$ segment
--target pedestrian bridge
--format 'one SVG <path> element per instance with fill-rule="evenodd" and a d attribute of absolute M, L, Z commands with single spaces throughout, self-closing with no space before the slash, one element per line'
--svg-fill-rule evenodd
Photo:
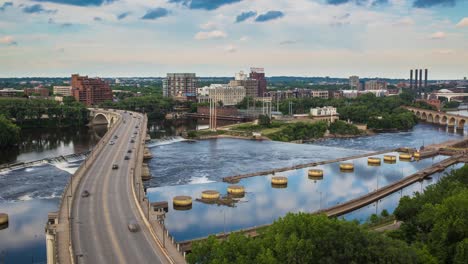
<path fill-rule="evenodd" d="M 89 108 L 87 109 L 91 112 L 89 113 L 90 119 L 90 125 L 106 125 L 110 127 L 117 121 L 120 116 L 118 113 L 102 109 L 94 108 Z"/>
<path fill-rule="evenodd" d="M 411 107 L 405 107 L 411 111 L 420 119 L 430 123 L 442 125 L 446 125 L 451 128 L 455 127 L 458 129 L 463 129 L 468 120 L 468 117 L 458 115 L 450 114 L 443 112 L 423 109 Z"/>

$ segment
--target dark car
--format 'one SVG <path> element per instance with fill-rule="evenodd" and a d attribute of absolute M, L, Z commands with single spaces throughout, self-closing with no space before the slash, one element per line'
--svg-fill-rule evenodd
<path fill-rule="evenodd" d="M 135 142 L 132 138 L 130 142 L 133 143 Z"/>
<path fill-rule="evenodd" d="M 137 222 L 133 220 L 128 223 L 128 228 L 130 232 L 137 232 L 139 230 L 139 226 Z"/>
<path fill-rule="evenodd" d="M 83 198 L 88 197 L 90 194 L 88 190 L 84 190 L 81 195 Z"/>
<path fill-rule="evenodd" d="M 119 168 L 117 164 L 113 164 L 112 167 L 113 171 L 114 170 Z"/>
<path fill-rule="evenodd" d="M 126 152 L 128 153 L 132 153 L 132 150 L 130 149 Z"/>
<path fill-rule="evenodd" d="M 124 156 L 126 157 L 123 159 L 128 160 L 131 158 L 129 156 Z"/>

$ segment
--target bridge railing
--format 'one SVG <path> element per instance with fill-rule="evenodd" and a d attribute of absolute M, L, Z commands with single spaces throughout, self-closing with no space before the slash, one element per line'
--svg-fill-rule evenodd
<path fill-rule="evenodd" d="M 70 177 L 64 190 L 61 196 L 59 207 L 59 225 L 63 221 L 68 220 L 68 227 L 64 227 L 68 229 L 68 233 L 61 232 L 57 234 L 56 244 L 55 246 L 59 256 L 63 254 L 58 251 L 59 243 L 64 243 L 63 239 L 64 240 L 68 240 L 68 248 L 70 256 L 70 263 L 74 263 L 74 254 L 71 236 L 71 223 L 69 219 L 71 216 L 71 209 L 74 201 L 75 195 L 75 191 L 78 187 L 80 183 L 82 177 L 90 165 L 92 165 L 94 161 L 94 157 L 99 154 L 112 136 L 120 123 L 122 122 L 121 115 L 116 122 L 112 126 L 101 139 L 97 145 L 93 148 L 89 154 L 81 164 L 75 173 Z M 63 210 L 67 210 L 66 215 L 61 215 L 63 214 Z M 67 203 L 66 208 L 65 207 L 65 199 L 67 199 Z M 70 201 L 68 201 L 68 197 L 71 197 Z"/>

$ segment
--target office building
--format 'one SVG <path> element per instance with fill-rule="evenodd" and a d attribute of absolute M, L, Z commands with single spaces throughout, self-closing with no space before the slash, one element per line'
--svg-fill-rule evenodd
<path fill-rule="evenodd" d="M 55 95 L 68 96 L 72 96 L 71 86 L 53 86 L 53 94 Z"/>
<path fill-rule="evenodd" d="M 386 81 L 376 80 L 370 80 L 365 82 L 365 90 L 369 91 L 372 90 L 387 90 L 387 83 Z"/>
<path fill-rule="evenodd" d="M 49 90 L 46 88 L 40 87 L 36 87 L 34 88 L 25 88 L 24 90 L 24 94 L 28 96 L 38 96 L 45 97 L 49 96 Z"/>
<path fill-rule="evenodd" d="M 232 86 L 225 84 L 210 84 L 212 85 L 199 88 L 197 90 L 197 96 L 198 102 L 209 102 L 210 99 L 217 103 L 222 101 L 222 105 L 227 106 L 236 105 L 244 99 L 246 95 L 246 89 L 242 86 Z"/>
<path fill-rule="evenodd" d="M 349 79 L 349 85 L 352 90 L 354 89 L 356 90 L 360 90 L 360 88 L 361 84 L 360 86 L 359 76 L 350 76 Z"/>
<path fill-rule="evenodd" d="M 257 96 L 259 97 L 263 97 L 267 91 L 267 81 L 265 77 L 264 68 L 251 68 L 251 71 L 249 77 L 253 80 L 257 80 L 258 84 L 257 85 Z"/>
<path fill-rule="evenodd" d="M 23 90 L 18 90 L 11 88 L 2 88 L 4 89 L 0 89 L 0 97 L 19 97 L 23 96 L 24 92 Z"/>
<path fill-rule="evenodd" d="M 312 89 L 311 94 L 313 98 L 318 98 L 327 99 L 329 98 L 329 94 L 328 90 L 313 90 Z"/>
<path fill-rule="evenodd" d="M 198 80 L 195 73 L 167 73 L 166 77 L 163 81 L 163 97 L 170 97 L 180 101 L 196 101 L 196 96 L 197 90 Z"/>
<path fill-rule="evenodd" d="M 229 86 L 233 87 L 237 87 L 240 86 L 244 87 L 246 92 L 246 96 L 253 98 L 259 97 L 258 96 L 258 81 L 256 80 L 250 79 L 248 78 L 246 79 L 241 80 L 243 79 L 237 80 L 237 79 L 229 81 Z"/>
<path fill-rule="evenodd" d="M 103 80 L 99 78 L 88 78 L 88 76 L 81 76 L 77 74 L 73 74 L 71 78 L 72 95 L 75 99 L 75 100 L 83 103 L 89 106 L 101 103 L 113 99 L 112 91 L 108 83 Z"/>

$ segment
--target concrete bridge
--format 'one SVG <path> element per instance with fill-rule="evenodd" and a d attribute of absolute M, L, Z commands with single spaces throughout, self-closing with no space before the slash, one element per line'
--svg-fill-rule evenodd
<path fill-rule="evenodd" d="M 61 198 L 58 212 L 50 213 L 45 229 L 46 235 L 47 263 L 73 264 L 82 263 L 185 263 L 184 258 L 173 243 L 164 243 L 165 236 L 152 217 L 149 201 L 145 196 L 142 180 L 142 167 L 144 156 L 144 145 L 146 138 L 147 116 L 139 113 L 115 110 L 90 109 L 94 124 L 108 124 L 110 128 L 101 140 L 95 146 L 67 184 Z"/>
<path fill-rule="evenodd" d="M 468 95 L 468 93 L 457 93 L 441 92 L 432 93 L 437 97 L 438 100 L 440 97 L 444 97 L 447 98 L 449 102 L 450 102 L 452 98 L 461 97 L 467 97 Z"/>
<path fill-rule="evenodd" d="M 89 112 L 90 120 L 90 125 L 107 125 L 108 127 L 112 127 L 120 117 L 120 113 L 115 110 L 108 110 L 96 108 L 88 108 Z"/>
<path fill-rule="evenodd" d="M 468 117 L 458 115 L 450 114 L 443 112 L 439 111 L 435 111 L 423 109 L 411 107 L 405 107 L 411 111 L 420 119 L 429 123 L 441 125 L 446 125 L 451 128 L 455 127 L 462 130 L 467 122 L 468 121 Z"/>

